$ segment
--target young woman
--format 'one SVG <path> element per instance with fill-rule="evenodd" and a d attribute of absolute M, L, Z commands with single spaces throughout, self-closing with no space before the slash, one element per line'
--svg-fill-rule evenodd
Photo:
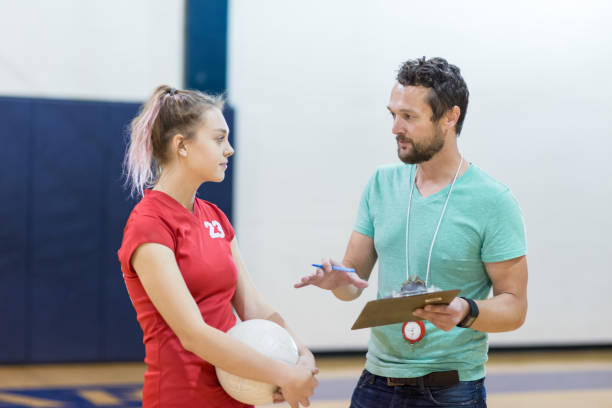
<path fill-rule="evenodd" d="M 219 182 L 223 180 L 229 157 L 235 152 L 228 141 L 228 127 L 221 112 L 222 100 L 199 92 L 159 86 L 131 124 L 131 138 L 125 162 L 128 179 L 134 192 L 143 196 L 130 215 L 124 230 L 122 245 L 118 253 L 125 282 L 144 335 L 146 370 L 143 391 L 143 407 L 245 407 L 224 392 L 216 377 L 214 366 L 239 376 L 279 385 L 281 390 L 275 397 L 276 402 L 284 399 L 294 408 L 310 405 L 308 400 L 317 384 L 313 354 L 296 339 L 299 350 L 299 364 L 292 366 L 266 357 L 225 333 L 237 322 L 231 306 L 242 320 L 259 318 L 271 320 L 287 328 L 281 316 L 265 303 L 254 287 L 243 264 L 232 226 L 224 214 L 215 205 L 195 197 L 197 188 L 204 182 Z"/>

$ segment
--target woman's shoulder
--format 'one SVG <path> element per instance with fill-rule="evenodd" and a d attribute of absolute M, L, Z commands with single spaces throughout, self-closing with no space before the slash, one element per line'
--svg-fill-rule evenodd
<path fill-rule="evenodd" d="M 123 233 L 122 243 L 118 253 L 121 262 L 129 262 L 133 253 L 138 246 L 145 243 L 156 243 L 164 245 L 174 251 L 176 247 L 177 243 L 176 229 L 172 222 L 163 211 L 159 209 L 155 202 L 150 202 L 153 201 L 144 197 L 133 209 L 129 216 L 124 228 Z"/>
<path fill-rule="evenodd" d="M 172 212 L 165 208 L 163 201 L 158 200 L 155 196 L 149 195 L 145 195 L 133 208 L 129 216 L 126 224 L 126 228 L 141 226 L 152 227 L 156 225 L 166 227 L 170 226 L 172 223 Z"/>

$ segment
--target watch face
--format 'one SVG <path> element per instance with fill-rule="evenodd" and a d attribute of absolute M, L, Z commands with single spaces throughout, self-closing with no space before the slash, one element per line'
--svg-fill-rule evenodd
<path fill-rule="evenodd" d="M 403 324 L 402 329 L 402 333 L 405 340 L 413 344 L 419 341 L 424 337 L 425 333 L 425 327 L 423 322 L 421 321 L 416 322 L 412 321 L 408 321 Z"/>

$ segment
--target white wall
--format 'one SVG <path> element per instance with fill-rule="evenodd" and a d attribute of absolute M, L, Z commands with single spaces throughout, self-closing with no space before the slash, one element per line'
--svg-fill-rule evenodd
<path fill-rule="evenodd" d="M 326 292 L 313 288 L 294 290 L 291 285 L 312 269 L 308 266 L 326 254 L 341 260 L 354 221 L 360 192 L 377 165 L 397 161 L 390 119 L 385 107 L 398 65 L 408 58 L 442 56 L 461 68 L 472 95 L 459 145 L 468 159 L 511 187 L 521 204 L 527 224 L 530 269 L 528 322 L 518 331 L 490 336 L 492 345 L 611 344 L 611 244 L 612 165 L 607 157 L 612 147 L 612 133 L 607 119 L 612 109 L 612 52 L 610 47 L 612 10 L 609 2 L 514 1 L 501 3 L 482 0 L 450 2 L 315 0 L 305 2 L 231 0 L 229 96 L 237 111 L 236 228 L 242 251 L 259 290 L 278 308 L 308 345 L 318 350 L 365 348 L 369 331 L 349 331 L 364 302 L 375 297 L 375 284 L 356 302 L 342 303 Z"/>
<path fill-rule="evenodd" d="M 141 101 L 146 99 L 157 85 L 164 83 L 177 86 L 183 85 L 184 1 L 144 0 L 52 0 L 0 0 L 0 95 L 125 101 Z"/>

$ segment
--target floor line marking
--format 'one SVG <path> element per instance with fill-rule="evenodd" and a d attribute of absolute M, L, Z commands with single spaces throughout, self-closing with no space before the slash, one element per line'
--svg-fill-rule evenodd
<path fill-rule="evenodd" d="M 35 407 L 48 408 L 61 407 L 65 405 L 61 402 L 34 397 L 12 394 L 0 392 L 0 402 L 4 402 L 17 405 L 24 405 L 28 407 Z"/>

